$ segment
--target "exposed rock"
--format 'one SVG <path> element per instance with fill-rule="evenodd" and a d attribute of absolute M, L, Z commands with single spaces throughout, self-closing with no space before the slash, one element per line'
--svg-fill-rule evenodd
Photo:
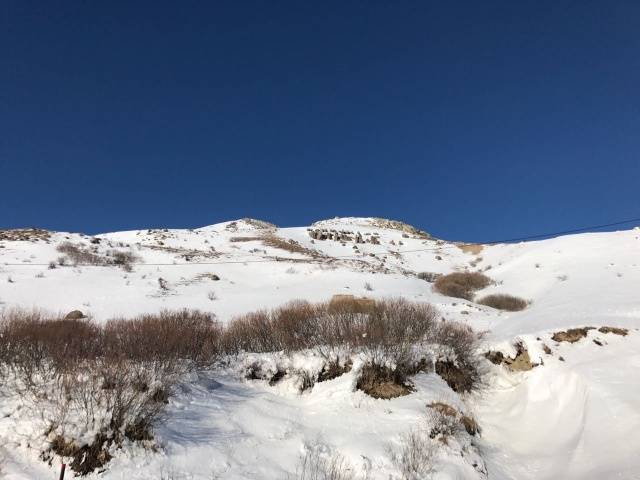
<path fill-rule="evenodd" d="M 605 334 L 610 333 L 616 334 L 617 335 L 624 336 L 628 335 L 628 329 L 615 327 L 603 326 L 598 329 L 598 331 Z"/>
<path fill-rule="evenodd" d="M 66 314 L 65 319 L 66 320 L 77 320 L 85 318 L 85 315 L 79 310 L 73 310 Z"/>
<path fill-rule="evenodd" d="M 595 327 L 584 327 L 580 328 L 569 329 L 564 331 L 557 332 L 553 334 L 552 339 L 557 342 L 563 342 L 574 343 L 587 336 L 589 330 L 593 330 Z"/>
<path fill-rule="evenodd" d="M 48 241 L 51 235 L 49 231 L 35 228 L 28 228 L 26 229 L 12 229 L 0 230 L 0 241 L 27 241 L 31 242 L 44 241 Z"/>
<path fill-rule="evenodd" d="M 484 355 L 490 362 L 496 365 L 500 365 L 504 362 L 505 358 L 502 352 L 498 351 L 489 351 L 484 354 Z"/>
<path fill-rule="evenodd" d="M 516 354 L 514 358 L 506 357 L 501 351 L 489 351 L 484 354 L 485 357 L 494 364 L 499 365 L 505 365 L 510 371 L 527 371 L 539 365 L 538 364 L 532 363 L 528 351 L 523 344 L 519 343 L 516 346 Z"/>
<path fill-rule="evenodd" d="M 532 363 L 527 349 L 520 345 L 518 349 L 518 353 L 516 355 L 513 359 L 509 358 L 505 359 L 505 363 L 510 370 L 515 371 L 528 371 L 538 365 L 533 363 Z"/>

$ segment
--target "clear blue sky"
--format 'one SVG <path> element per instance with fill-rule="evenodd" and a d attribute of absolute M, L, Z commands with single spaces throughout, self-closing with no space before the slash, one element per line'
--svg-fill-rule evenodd
<path fill-rule="evenodd" d="M 605 222 L 640 215 L 640 1 L 466 2 L 366 1 L 64 2 L 3 0 L 0 11 L 0 227 L 34 226 L 91 233 L 145 227 L 195 227 L 249 215 L 290 227 L 333 216 L 378 216 L 401 219 L 445 238 L 482 241 Z"/>

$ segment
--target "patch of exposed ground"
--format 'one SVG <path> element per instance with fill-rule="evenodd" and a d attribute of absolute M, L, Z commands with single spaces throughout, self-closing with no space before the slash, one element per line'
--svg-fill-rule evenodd
<path fill-rule="evenodd" d="M 515 344 L 516 350 L 516 355 L 512 357 L 505 356 L 501 351 L 489 351 L 485 353 L 485 356 L 488 360 L 497 365 L 503 365 L 512 371 L 528 371 L 539 365 L 532 362 L 527 349 L 522 343 Z"/>
<path fill-rule="evenodd" d="M 471 254 L 473 255 L 477 255 L 483 251 L 484 245 L 480 244 L 471 244 L 459 243 L 455 245 L 465 253 Z"/>
<path fill-rule="evenodd" d="M 143 248 L 174 254 L 182 258 L 186 261 L 191 261 L 200 258 L 210 259 L 219 257 L 223 254 L 214 250 L 212 246 L 210 250 L 203 250 L 191 249 L 176 247 L 170 247 L 162 245 L 142 245 Z"/>
<path fill-rule="evenodd" d="M 598 329 L 598 331 L 605 334 L 610 333 L 622 336 L 624 336 L 628 335 L 628 329 L 615 327 L 603 326 Z"/>
<path fill-rule="evenodd" d="M 27 241 L 31 242 L 48 241 L 52 234 L 46 230 L 34 228 L 28 228 L 26 229 L 12 229 L 0 230 L 0 241 Z"/>
<path fill-rule="evenodd" d="M 381 218 L 373 218 L 370 222 L 372 226 L 377 227 L 383 229 L 391 229 L 398 230 L 405 233 L 412 235 L 419 238 L 426 239 L 431 239 L 432 237 L 430 234 L 415 227 L 409 224 L 400 221 Z"/>
<path fill-rule="evenodd" d="M 399 373 L 389 368 L 375 365 L 365 365 L 361 372 L 356 385 L 357 389 L 362 391 L 373 398 L 382 399 L 389 399 L 407 395 L 415 390 L 413 385 L 405 381 Z"/>
<path fill-rule="evenodd" d="M 557 342 L 563 342 L 574 343 L 578 341 L 587 336 L 589 330 L 595 329 L 595 327 L 583 327 L 581 328 L 577 328 L 569 329 L 565 331 L 560 331 L 553 334 L 551 338 Z"/>
<path fill-rule="evenodd" d="M 320 382 L 331 380 L 337 378 L 342 375 L 351 371 L 352 365 L 351 359 L 345 363 L 341 365 L 336 361 L 329 362 L 323 369 L 320 373 L 318 377 L 317 381 Z"/>
<path fill-rule="evenodd" d="M 277 236 L 271 233 L 252 236 L 239 236 L 230 238 L 230 242 L 235 243 L 259 241 L 266 246 L 287 251 L 291 253 L 296 253 L 314 257 L 319 257 L 322 255 L 318 252 L 304 247 L 298 242 L 292 239 L 286 239 Z"/>

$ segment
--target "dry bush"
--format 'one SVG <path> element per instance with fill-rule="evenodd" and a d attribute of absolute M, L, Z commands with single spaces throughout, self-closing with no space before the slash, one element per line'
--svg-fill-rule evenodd
<path fill-rule="evenodd" d="M 442 322 L 439 326 L 435 338 L 437 343 L 450 348 L 453 353 L 453 358 L 439 359 L 435 362 L 435 370 L 453 390 L 459 393 L 472 391 L 480 385 L 481 375 L 478 369 L 477 342 L 477 335 L 469 326 L 456 322 Z"/>
<path fill-rule="evenodd" d="M 313 250 L 308 249 L 299 244 L 297 241 L 289 239 L 289 240 L 273 235 L 266 235 L 261 237 L 262 243 L 267 246 L 287 251 L 291 253 L 296 253 L 313 256 L 318 254 Z"/>
<path fill-rule="evenodd" d="M 111 250 L 107 252 L 107 256 L 110 257 L 108 264 L 109 263 L 120 267 L 126 271 L 130 272 L 133 268 L 132 266 L 135 262 L 139 261 L 139 257 L 130 251 Z"/>
<path fill-rule="evenodd" d="M 298 253 L 308 255 L 315 255 L 318 253 L 304 247 L 294 240 L 289 240 L 270 234 L 258 236 L 239 236 L 230 238 L 230 242 L 236 243 L 245 242 L 259 241 L 263 243 L 263 245 L 287 251 L 293 253 Z"/>
<path fill-rule="evenodd" d="M 231 237 L 229 240 L 230 242 L 235 243 L 247 242 L 256 241 L 261 241 L 263 237 L 259 236 L 246 236 L 242 237 Z"/>
<path fill-rule="evenodd" d="M 435 282 L 438 278 L 442 276 L 443 275 L 439 273 L 429 272 L 420 272 L 416 274 L 417 278 L 428 282 L 431 283 Z"/>
<path fill-rule="evenodd" d="M 363 303 L 356 299 L 342 298 L 329 303 L 313 304 L 306 302 L 293 302 L 275 310 L 250 313 L 232 320 L 224 331 L 223 350 L 227 353 L 236 354 L 242 351 L 258 353 L 281 351 L 289 352 L 313 348 L 326 359 L 328 370 L 336 363 L 339 352 L 363 352 L 367 360 L 357 384 L 358 388 L 374 396 L 389 398 L 410 392 L 412 388 L 407 379 L 419 371 L 436 371 L 456 392 L 468 392 L 478 387 L 480 380 L 476 350 L 477 336 L 469 326 L 454 322 L 436 322 L 437 312 L 429 304 L 414 303 L 401 299 L 390 299 Z M 447 348 L 448 353 L 434 362 L 424 358 L 416 358 L 414 347 L 421 343 L 437 344 Z"/>
<path fill-rule="evenodd" d="M 436 453 L 436 448 L 428 435 L 421 431 L 417 430 L 412 430 L 401 437 L 401 442 L 398 448 L 395 449 L 391 447 L 387 450 L 393 464 L 400 471 L 402 480 L 416 480 L 424 477 L 433 471 L 434 460 Z"/>
<path fill-rule="evenodd" d="M 413 386 L 407 383 L 407 369 L 400 366 L 393 369 L 389 367 L 380 365 L 375 363 L 369 363 L 364 366 L 357 381 L 356 388 L 366 393 L 373 398 L 390 399 L 405 395 L 413 391 Z"/>
<path fill-rule="evenodd" d="M 402 299 L 363 302 L 358 299 L 344 298 L 327 303 L 313 304 L 306 302 L 293 302 L 275 310 L 250 313 L 232 320 L 225 329 L 223 345 L 226 352 L 234 354 L 244 351 L 256 352 L 293 351 L 313 348 L 325 359 L 328 367 L 337 362 L 338 353 L 344 351 L 365 353 L 368 363 L 362 370 L 358 388 L 375 396 L 390 398 L 398 393 L 405 394 L 411 390 L 405 379 L 418 371 L 413 352 L 415 344 L 436 339 L 440 328 L 436 322 L 437 312 L 428 304 L 413 303 Z"/>
<path fill-rule="evenodd" d="M 193 369 L 211 364 L 219 352 L 222 330 L 212 314 L 184 309 L 177 311 L 162 311 L 156 315 L 144 315 L 131 319 L 118 319 L 108 321 L 104 328 L 104 345 L 107 357 L 153 363 L 159 369 L 170 372 L 180 369 Z"/>
<path fill-rule="evenodd" d="M 484 297 L 476 302 L 477 303 L 501 310 L 510 311 L 520 311 L 525 309 L 528 304 L 526 300 L 506 294 L 493 294 Z"/>
<path fill-rule="evenodd" d="M 65 255 L 69 261 L 75 265 L 99 265 L 105 263 L 105 259 L 97 253 L 97 249 L 93 250 L 84 246 L 81 244 L 74 244 L 71 242 L 64 242 L 57 246 L 56 250 Z"/>
<path fill-rule="evenodd" d="M 27 386 L 33 385 L 37 378 L 49 378 L 57 372 L 65 373 L 76 369 L 79 363 L 85 360 L 94 359 L 101 354 L 101 329 L 86 319 L 67 319 L 59 317 L 48 318 L 42 312 L 34 311 L 11 310 L 3 313 L 0 323 L 0 361 Z"/>
<path fill-rule="evenodd" d="M 413 303 L 400 299 L 364 302 L 352 299 L 344 299 L 337 302 L 314 304 L 301 301 L 292 302 L 275 310 L 253 312 L 233 319 L 228 325 L 224 334 L 224 347 L 229 354 L 244 351 L 258 352 L 293 351 L 316 347 L 327 359 L 335 348 L 345 346 L 354 349 L 366 350 L 374 359 L 391 356 L 400 360 L 411 346 L 435 331 L 436 312 L 430 305 Z"/>
<path fill-rule="evenodd" d="M 473 298 L 475 291 L 489 286 L 492 282 L 490 278 L 478 272 L 456 272 L 439 277 L 434 284 L 434 289 L 443 295 L 470 300 Z"/>
<path fill-rule="evenodd" d="M 328 458 L 322 455 L 319 448 L 313 448 L 305 453 L 305 455 L 300 457 L 296 470 L 295 475 L 288 475 L 287 480 L 352 480 L 356 478 L 353 472 L 353 469 L 343 456 L 338 453 L 333 454 Z"/>
<path fill-rule="evenodd" d="M 427 411 L 427 422 L 430 428 L 429 433 L 429 437 L 433 439 L 439 438 L 443 443 L 447 443 L 449 437 L 455 437 L 463 432 L 464 428 L 458 417 L 458 412 L 451 407 L 449 407 L 452 411 L 442 408 L 429 408 Z"/>
<path fill-rule="evenodd" d="M 57 246 L 57 251 L 66 255 L 58 259 L 59 265 L 64 266 L 68 261 L 74 265 L 111 265 L 120 267 L 127 271 L 131 271 L 134 263 L 140 259 L 130 251 L 110 250 L 104 255 L 99 254 L 97 246 L 89 247 L 80 243 L 76 244 L 66 241 Z"/>
<path fill-rule="evenodd" d="M 15 380 L 11 383 L 31 408 L 39 412 L 52 439 L 50 447 L 40 455 L 44 460 L 51 460 L 51 451 L 72 458 L 71 468 L 83 475 L 103 465 L 110 459 L 109 448 L 113 445 L 121 445 L 124 440 L 143 441 L 152 439 L 152 428 L 161 418 L 176 381 L 186 372 L 211 365 L 219 351 L 221 329 L 212 316 L 196 311 L 161 312 L 157 315 L 144 315 L 131 320 L 111 320 L 103 327 L 95 325 L 89 320 L 52 317 L 36 312 L 15 311 L 5 312 L 0 320 L 0 371 Z M 98 432 L 90 443 L 78 443 L 71 432 L 64 432 L 68 417 L 83 419 L 85 423 L 79 429 Z"/>

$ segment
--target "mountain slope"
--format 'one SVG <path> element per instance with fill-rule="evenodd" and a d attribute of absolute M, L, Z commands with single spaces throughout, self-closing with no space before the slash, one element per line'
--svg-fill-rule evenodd
<path fill-rule="evenodd" d="M 339 293 L 376 298 L 395 296 L 432 303 L 445 318 L 464 322 L 484 333 L 481 351 L 499 351 L 512 358 L 525 348 L 534 369 L 513 373 L 502 365 L 489 365 L 484 392 L 465 399 L 460 408 L 473 408 L 484 432 L 479 442 L 491 479 L 546 479 L 633 478 L 640 465 L 633 452 L 640 451 L 640 416 L 637 386 L 640 382 L 640 296 L 640 230 L 583 234 L 534 242 L 481 246 L 445 242 L 402 223 L 370 218 L 343 218 L 318 222 L 309 227 L 279 228 L 266 222 L 244 219 L 191 230 L 144 230 L 89 236 L 68 233 L 4 231 L 0 236 L 0 308 L 33 307 L 65 313 L 77 308 L 100 322 L 112 318 L 186 307 L 214 312 L 223 323 L 246 311 L 277 306 L 294 299 L 324 301 Z M 419 378 L 417 393 L 393 401 L 375 400 L 352 391 L 353 378 L 347 375 L 302 397 L 291 393 L 242 383 L 230 372 L 224 377 L 197 379 L 171 404 L 171 420 L 158 432 L 165 444 L 165 460 L 125 456 L 113 464 L 108 478 L 150 478 L 132 469 L 145 464 L 145 473 L 167 467 L 195 478 L 209 478 L 212 471 L 224 478 L 281 478 L 284 471 L 294 470 L 292 452 L 319 436 L 318 443 L 340 449 L 358 468 L 387 473 L 390 466 L 372 461 L 384 453 L 385 443 L 374 438 L 398 435 L 400 424 L 415 422 L 426 403 L 448 394 L 436 377 Z M 464 270 L 485 272 L 495 282 L 477 294 L 510 293 L 531 302 L 522 312 L 504 312 L 470 301 L 445 296 L 433 291 L 432 284 L 418 277 L 421 272 L 441 274 Z M 14 478 L 41 478 L 48 470 L 18 453 L 0 450 Z M 452 456 L 437 478 L 478 478 Z M 595 327 L 574 343 L 554 341 L 554 334 L 575 327 Z M 68 245 L 80 250 L 94 265 L 73 264 Z M 0 420 L 0 435 L 16 443 L 15 426 Z M 603 326 L 627 328 L 626 336 L 598 331 Z M 135 257 L 130 265 L 116 263 L 120 253 Z"/>

